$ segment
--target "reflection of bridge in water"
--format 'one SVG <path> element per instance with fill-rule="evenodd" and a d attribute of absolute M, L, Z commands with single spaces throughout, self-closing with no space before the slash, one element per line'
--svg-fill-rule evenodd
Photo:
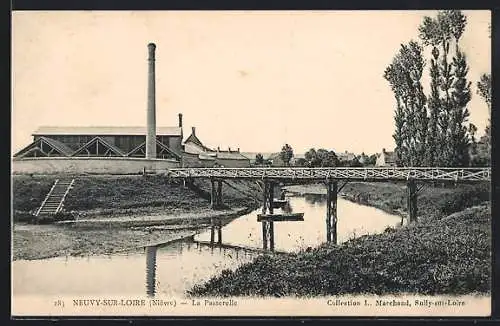
<path fill-rule="evenodd" d="M 326 199 L 326 219 L 327 241 L 337 243 L 337 200 L 338 194 L 349 181 L 362 182 L 405 182 L 407 186 L 407 200 L 408 222 L 411 223 L 417 221 L 417 195 L 422 189 L 426 183 L 467 183 L 490 182 L 491 174 L 491 168 L 456 168 L 426 167 L 371 167 L 353 168 L 349 167 L 331 168 L 292 168 L 178 168 L 153 172 L 159 174 L 163 173 L 170 179 L 181 179 L 189 183 L 196 179 L 205 178 L 211 181 L 211 208 L 218 208 L 223 205 L 222 192 L 222 186 L 225 180 L 256 180 L 262 192 L 262 213 L 259 217 L 262 224 L 264 249 L 274 250 L 274 222 L 286 220 L 286 215 L 275 215 L 273 210 L 275 206 L 275 187 L 280 184 L 295 183 L 321 182 L 325 184 L 327 192 Z M 219 242 L 222 237 L 220 222 L 212 221 L 212 241 L 213 243 L 216 228 L 218 234 Z M 417 188 L 417 183 L 421 184 Z"/>
<path fill-rule="evenodd" d="M 170 248 L 162 253 L 169 256 L 174 255 L 180 256 L 194 250 L 198 252 L 209 249 L 206 254 L 212 255 L 225 256 L 223 257 L 236 260 L 241 259 L 253 258 L 262 253 L 263 249 L 249 248 L 222 244 L 199 242 L 189 242 L 192 240 L 187 240 L 186 242 L 176 241 L 164 245 L 176 245 L 172 248 Z M 157 260 L 158 254 L 162 254 L 161 245 L 149 246 L 144 248 L 146 259 L 146 266 L 145 270 L 146 278 L 146 293 L 148 297 L 153 298 L 158 292 L 158 286 L 162 287 L 158 280 L 158 264 Z M 163 286 L 168 288 L 169 284 L 163 284 Z M 167 283 L 172 278 L 168 277 Z M 165 273 L 169 272 L 167 269 Z"/>

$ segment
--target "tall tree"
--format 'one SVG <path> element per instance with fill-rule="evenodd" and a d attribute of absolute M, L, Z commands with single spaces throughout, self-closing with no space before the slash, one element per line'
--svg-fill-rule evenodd
<path fill-rule="evenodd" d="M 431 65 L 431 87 L 439 83 L 439 88 L 431 88 L 430 119 L 430 135 L 435 122 L 437 125 L 436 138 L 431 141 L 440 145 L 433 149 L 428 149 L 439 154 L 439 158 L 434 157 L 435 163 L 446 166 L 463 165 L 468 165 L 468 151 L 469 135 L 467 125 L 468 112 L 467 105 L 470 100 L 470 85 L 466 77 L 468 70 L 465 54 L 459 48 L 459 41 L 465 29 L 467 22 L 465 15 L 460 10 L 442 10 L 435 18 L 425 17 L 419 28 L 419 34 L 425 45 L 432 47 L 435 66 Z M 428 154 L 428 158 L 434 155 Z"/>
<path fill-rule="evenodd" d="M 428 126 L 429 127 L 427 140 L 426 163 L 427 166 L 439 166 L 441 163 L 439 152 L 440 143 L 438 126 L 438 118 L 440 111 L 439 77 L 439 70 L 437 62 L 439 55 L 439 51 L 437 47 L 433 47 L 432 52 L 432 57 L 430 61 L 430 73 L 431 79 L 430 83 L 431 93 L 428 102 L 429 119 Z"/>
<path fill-rule="evenodd" d="M 321 148 L 316 151 L 313 147 L 305 153 L 305 158 L 307 162 L 309 167 L 334 167 L 339 166 L 339 161 L 334 151 Z"/>
<path fill-rule="evenodd" d="M 289 166 L 290 164 L 290 162 L 293 156 L 293 151 L 292 147 L 288 144 L 285 144 L 282 148 L 280 155 L 281 160 L 284 162 L 285 166 Z"/>
<path fill-rule="evenodd" d="M 313 148 L 312 148 L 306 152 L 304 156 L 306 160 L 309 167 L 314 167 L 319 166 L 318 161 L 319 163 L 316 150 Z"/>
<path fill-rule="evenodd" d="M 476 138 L 475 136 L 477 131 L 477 127 L 474 124 L 470 123 L 469 126 L 469 133 L 471 136 L 471 154 L 476 155 L 477 153 L 477 143 Z"/>
<path fill-rule="evenodd" d="M 491 91 L 492 86 L 491 81 L 491 74 L 482 74 L 480 79 L 477 83 L 477 94 L 481 96 L 484 100 L 488 106 L 489 110 L 489 117 L 487 125 L 485 129 L 485 140 L 488 146 L 490 146 L 491 142 L 491 96 L 492 98 Z"/>
<path fill-rule="evenodd" d="M 264 159 L 262 154 L 261 153 L 257 153 L 259 154 L 256 154 L 255 159 L 255 164 L 260 165 L 262 165 L 264 163 Z"/>
<path fill-rule="evenodd" d="M 396 145 L 396 151 L 398 159 L 397 165 L 410 166 L 417 166 L 424 165 L 428 127 L 428 121 L 426 105 L 426 99 L 421 82 L 421 79 L 425 62 L 422 55 L 423 49 L 417 42 L 412 41 L 407 44 L 403 44 L 391 63 L 384 72 L 384 77 L 389 83 L 396 99 L 395 122 L 395 132 L 393 135 Z"/>
<path fill-rule="evenodd" d="M 450 121 L 450 143 L 449 141 L 451 155 L 450 160 L 452 166 L 468 166 L 470 159 L 469 155 L 470 135 L 469 130 L 474 130 L 465 124 L 468 122 L 469 112 L 467 105 L 471 99 L 470 81 L 467 81 L 468 65 L 467 65 L 465 53 L 460 50 L 457 44 L 456 49 L 456 56 L 453 60 L 453 70 L 454 80 L 451 91 L 451 102 L 453 109 Z"/>

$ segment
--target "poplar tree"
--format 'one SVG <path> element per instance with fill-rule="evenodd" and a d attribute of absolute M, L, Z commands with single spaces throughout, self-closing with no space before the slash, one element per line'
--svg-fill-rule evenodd
<path fill-rule="evenodd" d="M 294 155 L 292 147 L 288 144 L 285 144 L 282 148 L 280 153 L 279 155 L 282 161 L 284 162 L 285 166 L 290 166 L 290 162 Z"/>
<path fill-rule="evenodd" d="M 438 118 L 440 111 L 439 79 L 439 70 L 437 62 L 439 55 L 439 50 L 434 46 L 432 52 L 432 57 L 430 61 L 430 74 L 431 78 L 430 85 L 431 93 L 428 102 L 429 120 L 428 125 L 429 129 L 428 132 L 426 156 L 426 166 L 440 166 L 442 161 L 439 152 L 440 142 L 438 127 Z"/>
<path fill-rule="evenodd" d="M 436 81 L 439 80 L 439 88 L 431 89 L 430 120 L 430 135 L 434 124 L 437 120 L 436 136 L 429 144 L 428 152 L 440 154 L 435 156 L 428 153 L 428 157 L 434 157 L 434 162 L 444 166 L 467 165 L 469 160 L 468 153 L 469 136 L 467 125 L 468 112 L 467 105 L 470 100 L 470 84 L 466 78 L 468 68 L 465 55 L 460 49 L 458 44 L 466 26 L 466 18 L 460 10 L 444 10 L 439 12 L 436 18 L 425 17 L 419 28 L 419 34 L 425 45 L 433 47 L 433 58 L 436 64 L 433 68 L 431 61 L 431 86 L 436 86 Z"/>
<path fill-rule="evenodd" d="M 468 67 L 466 59 L 465 53 L 461 51 L 457 44 L 456 49 L 456 56 L 453 60 L 453 70 L 454 80 L 451 91 L 451 102 L 453 110 L 450 119 L 450 151 L 451 155 L 450 160 L 452 166 L 468 166 L 470 161 L 469 152 L 470 139 L 469 128 L 467 124 L 469 113 L 467 106 L 471 99 L 471 92 L 470 88 L 471 82 L 467 80 Z"/>
<path fill-rule="evenodd" d="M 477 94 L 481 96 L 484 100 L 488 106 L 489 110 L 489 116 L 488 123 L 485 130 L 486 141 L 489 147 L 491 143 L 491 86 L 491 74 L 483 74 L 480 79 L 477 83 Z"/>
<path fill-rule="evenodd" d="M 426 106 L 426 99 L 421 82 L 422 75 L 425 62 L 422 55 L 423 48 L 416 42 L 412 41 L 407 44 L 403 44 L 391 63 L 384 72 L 384 77 L 389 83 L 396 99 L 395 122 L 396 129 L 393 137 L 396 143 L 396 153 L 398 160 L 396 164 L 406 166 L 418 166 L 425 165 L 425 157 L 428 126 L 428 120 Z"/>

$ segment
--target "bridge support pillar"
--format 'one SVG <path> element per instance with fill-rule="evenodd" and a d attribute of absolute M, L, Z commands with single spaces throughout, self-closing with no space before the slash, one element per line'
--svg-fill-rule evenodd
<path fill-rule="evenodd" d="M 275 185 L 272 181 L 269 184 L 268 204 L 269 214 L 273 214 L 274 209 L 273 205 L 274 201 L 274 195 Z M 270 221 L 266 223 L 268 223 L 269 241 L 269 250 L 274 251 L 274 221 Z"/>
<path fill-rule="evenodd" d="M 272 221 L 262 221 L 262 226 L 263 248 L 264 250 L 268 250 L 274 251 L 274 225 Z M 262 214 L 266 214 L 268 212 L 273 215 L 274 188 L 274 184 L 271 182 L 265 181 L 263 191 L 263 203 Z"/>
<path fill-rule="evenodd" d="M 408 219 L 408 223 L 412 223 L 417 221 L 417 193 L 416 182 L 413 180 L 409 180 L 407 184 L 407 201 Z"/>
<path fill-rule="evenodd" d="M 326 224 L 327 238 L 327 242 L 332 242 L 337 245 L 337 193 L 338 185 L 336 181 L 329 181 L 327 184 L 327 211 Z"/>

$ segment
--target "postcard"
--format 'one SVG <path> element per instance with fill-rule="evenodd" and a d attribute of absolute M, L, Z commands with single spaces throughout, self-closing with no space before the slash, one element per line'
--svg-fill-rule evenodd
<path fill-rule="evenodd" d="M 491 12 L 484 10 L 377 11 L 13 11 L 12 16 L 12 264 L 12 316 L 421 316 L 489 316 L 491 312 L 491 102 Z"/>

